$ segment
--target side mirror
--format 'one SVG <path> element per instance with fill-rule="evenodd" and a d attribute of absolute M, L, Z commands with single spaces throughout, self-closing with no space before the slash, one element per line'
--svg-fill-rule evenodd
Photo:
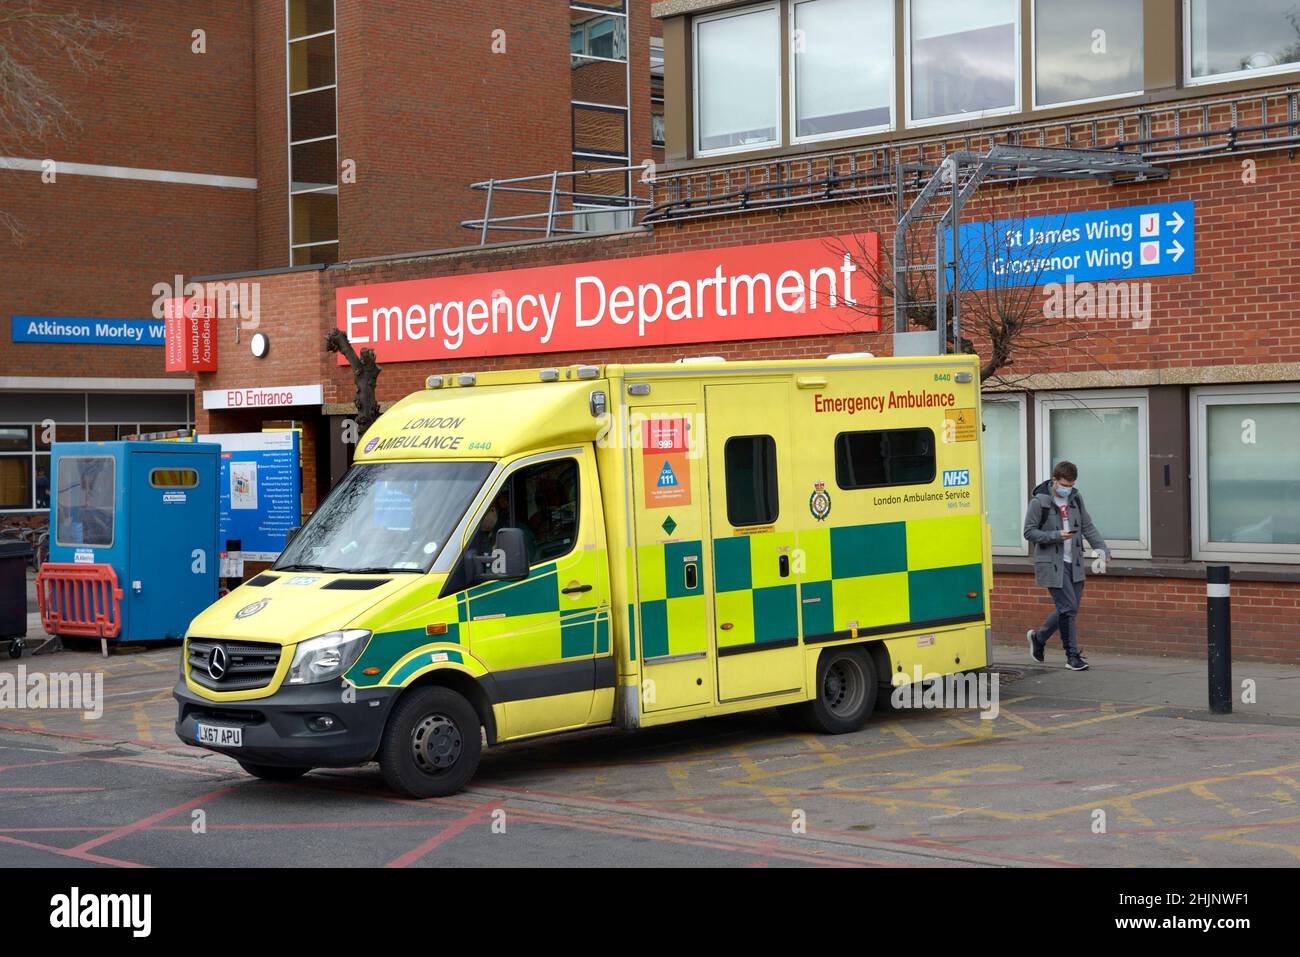
<path fill-rule="evenodd" d="M 529 573 L 529 568 L 526 543 L 523 531 L 515 527 L 504 527 L 497 531 L 495 539 L 495 548 L 490 557 L 488 572 L 491 578 L 506 581 L 516 581 L 526 579 Z"/>
<path fill-rule="evenodd" d="M 468 551 L 465 555 L 465 581 L 472 585 L 483 581 L 504 581 L 511 582 L 522 581 L 528 577 L 528 547 L 522 530 L 517 528 L 498 528 L 492 551 L 480 554 Z"/>

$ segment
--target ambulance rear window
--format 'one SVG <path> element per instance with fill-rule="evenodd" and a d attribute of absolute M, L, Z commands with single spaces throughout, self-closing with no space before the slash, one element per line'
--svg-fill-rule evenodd
<path fill-rule="evenodd" d="M 936 474 L 935 439 L 933 430 L 924 428 L 840 433 L 835 439 L 836 482 L 842 490 L 861 489 L 900 485 L 932 484 Z"/>
<path fill-rule="evenodd" d="M 724 452 L 728 523 L 737 527 L 770 524 L 776 520 L 778 513 L 778 498 L 775 441 L 770 435 L 732 437 L 726 441 Z"/>

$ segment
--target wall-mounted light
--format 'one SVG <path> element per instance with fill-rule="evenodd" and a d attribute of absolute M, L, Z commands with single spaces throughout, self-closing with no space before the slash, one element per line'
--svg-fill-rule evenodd
<path fill-rule="evenodd" d="M 265 357 L 269 349 L 269 338 L 263 333 L 256 333 L 251 340 L 250 345 L 253 356 L 259 358 Z"/>

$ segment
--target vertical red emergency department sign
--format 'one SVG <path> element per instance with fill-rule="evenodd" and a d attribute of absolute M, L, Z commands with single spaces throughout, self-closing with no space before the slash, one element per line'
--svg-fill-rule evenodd
<path fill-rule="evenodd" d="M 688 458 L 688 420 L 683 417 L 644 420 L 642 426 L 643 486 L 646 508 L 655 508 L 690 505 L 691 500 L 691 476 Z"/>
<path fill-rule="evenodd" d="M 216 302 L 192 298 L 166 299 L 165 314 L 165 371 L 208 372 L 217 371 Z"/>

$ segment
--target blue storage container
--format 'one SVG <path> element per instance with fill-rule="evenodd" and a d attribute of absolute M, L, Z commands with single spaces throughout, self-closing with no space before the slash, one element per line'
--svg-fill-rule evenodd
<path fill-rule="evenodd" d="M 218 598 L 219 546 L 218 480 L 220 448 L 219 444 L 119 441 L 56 443 L 52 446 L 50 563 L 106 564 L 114 568 L 122 594 L 120 641 L 148 641 L 182 637 L 193 617 Z"/>

